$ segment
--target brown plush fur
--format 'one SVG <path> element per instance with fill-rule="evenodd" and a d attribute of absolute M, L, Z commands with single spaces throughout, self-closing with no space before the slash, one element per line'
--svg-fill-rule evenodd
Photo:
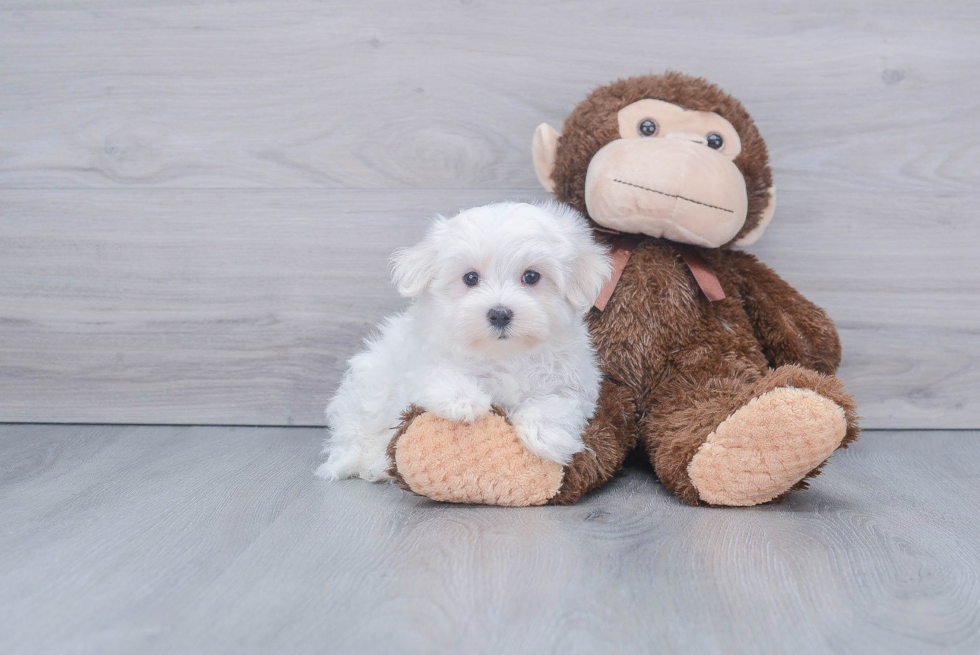
<path fill-rule="evenodd" d="M 836 332 L 824 312 L 801 296 L 750 254 L 724 250 L 701 250 L 702 255 L 711 264 L 728 298 L 712 303 L 705 298 L 677 251 L 666 241 L 649 238 L 637 247 L 605 312 L 592 311 L 588 320 L 606 377 L 613 383 L 603 386 L 599 410 L 586 431 L 586 441 L 599 455 L 594 467 L 613 472 L 636 440 L 636 432 L 660 479 L 686 503 L 699 503 L 697 492 L 688 479 L 687 465 L 710 433 L 729 416 L 753 398 L 782 385 L 813 390 L 844 408 L 849 425 L 844 447 L 856 438 L 858 432 L 852 399 L 843 392 L 843 384 L 829 374 L 839 364 L 840 348 Z M 578 495 L 609 478 L 579 475 L 574 463 L 567 473 L 560 502 L 573 502 Z M 632 400 L 641 416 L 634 427 L 611 419 L 609 409 L 628 405 Z"/>
<path fill-rule="evenodd" d="M 397 468 L 396 459 L 396 448 L 398 442 L 412 424 L 415 419 L 427 410 L 417 405 L 412 405 L 402 413 L 400 423 L 387 448 L 387 453 L 389 464 L 388 473 L 398 485 L 404 489 L 411 491 L 411 488 Z"/>
<path fill-rule="evenodd" d="M 696 453 L 721 424 L 756 397 L 779 388 L 808 389 L 841 407 L 847 425 L 840 447 L 847 447 L 859 434 L 854 403 L 834 374 L 840 362 L 841 349 L 837 332 L 828 316 L 751 255 L 725 247 L 697 250 L 715 272 L 727 298 L 713 303 L 706 298 L 675 247 L 661 238 L 641 237 L 604 312 L 593 309 L 587 319 L 606 379 L 601 390 L 598 408 L 583 436 L 589 450 L 579 453 L 567 468 L 560 490 L 550 502 L 567 505 L 607 480 L 620 468 L 628 452 L 640 444 L 662 482 L 686 503 L 705 504 L 687 471 Z M 734 162 L 744 176 L 749 199 L 747 220 L 733 242 L 756 226 L 767 204 L 772 182 L 765 145 L 749 115 L 738 101 L 706 81 L 677 73 L 623 79 L 595 91 L 570 114 L 558 143 L 553 174 L 558 198 L 586 212 L 584 189 L 590 159 L 603 145 L 619 137 L 616 113 L 625 106 L 645 98 L 664 100 L 689 109 L 718 112 L 738 130 L 743 150 Z M 806 479 L 819 473 L 822 462 L 787 490 L 806 488 Z"/>
<path fill-rule="evenodd" d="M 636 248 L 604 313 L 593 310 L 588 320 L 606 377 L 630 393 L 640 417 L 635 429 L 661 481 L 687 503 L 701 502 L 686 470 L 692 458 L 714 429 L 751 399 L 782 385 L 811 389 L 841 405 L 849 422 L 842 448 L 857 438 L 858 430 L 853 401 L 833 375 L 840 361 L 840 343 L 831 319 L 751 255 L 729 249 L 698 249 L 718 278 L 728 298 L 709 303 L 674 247 L 665 240 L 645 237 Z M 584 182 L 592 154 L 618 136 L 617 111 L 645 97 L 663 100 L 691 109 L 718 112 L 738 130 L 744 147 L 735 162 L 745 178 L 749 197 L 748 218 L 733 242 L 758 224 L 772 182 L 765 142 L 740 102 L 706 81 L 674 73 L 621 80 L 593 92 L 567 119 L 558 145 L 554 175 L 557 197 L 585 211 Z M 619 433 L 618 449 L 603 441 L 607 462 L 595 465 L 607 469 L 617 467 L 634 440 L 634 429 L 619 431 L 600 409 L 585 435 Z M 585 491 L 593 486 L 571 467 L 566 475 L 565 488 Z M 599 407 L 614 407 L 625 402 L 609 395 L 605 386 Z M 573 502 L 577 494 L 562 492 L 562 502 Z"/>

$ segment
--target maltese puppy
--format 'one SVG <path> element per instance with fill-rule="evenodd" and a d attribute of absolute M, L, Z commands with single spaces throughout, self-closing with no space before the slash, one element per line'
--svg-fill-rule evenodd
<path fill-rule="evenodd" d="M 584 318 L 611 272 L 607 250 L 593 240 L 587 221 L 573 209 L 552 203 L 542 205 L 508 202 L 467 209 L 450 219 L 438 218 L 418 245 L 398 251 L 392 257 L 393 278 L 401 295 L 414 300 L 408 311 L 387 319 L 365 351 L 351 358 L 341 385 L 325 411 L 331 432 L 324 449 L 328 457 L 316 474 L 330 480 L 355 476 L 374 481 L 389 479 L 387 448 L 405 410 L 413 403 L 447 420 L 470 423 L 498 406 L 505 412 L 523 443 L 532 453 L 563 465 L 585 447 L 581 435 L 596 406 L 601 377 Z"/>

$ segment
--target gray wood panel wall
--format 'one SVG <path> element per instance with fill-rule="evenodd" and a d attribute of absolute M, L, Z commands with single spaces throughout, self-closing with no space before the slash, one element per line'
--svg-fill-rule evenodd
<path fill-rule="evenodd" d="M 316 424 L 346 360 L 378 320 L 402 304 L 385 279 L 389 251 L 417 239 L 430 216 L 497 199 L 540 197 L 529 157 L 530 135 L 541 120 L 556 126 L 591 88 L 620 76 L 673 69 L 708 77 L 744 100 L 768 141 L 779 192 L 777 218 L 754 252 L 837 319 L 846 351 L 841 374 L 857 397 L 866 428 L 980 428 L 980 225 L 980 75 L 977 64 L 980 10 L 974 2 L 640 2 L 329 2 L 257 0 L 243 2 L 0 0 L 0 421 L 267 424 Z"/>

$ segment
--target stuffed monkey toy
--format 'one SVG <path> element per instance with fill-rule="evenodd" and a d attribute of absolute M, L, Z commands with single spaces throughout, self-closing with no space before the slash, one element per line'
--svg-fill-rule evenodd
<path fill-rule="evenodd" d="M 839 336 L 827 315 L 754 257 L 733 247 L 755 243 L 773 216 L 775 196 L 765 143 L 740 102 L 705 80 L 670 71 L 664 75 L 632 77 L 594 90 L 568 117 L 561 134 L 543 123 L 533 137 L 533 162 L 541 185 L 585 214 L 612 250 L 616 272 L 587 318 L 605 379 L 596 411 L 583 436 L 587 447 L 566 468 L 526 452 L 504 417 L 495 413 L 472 424 L 454 424 L 412 407 L 389 446 L 392 476 L 406 488 L 438 500 L 506 505 L 569 504 L 615 475 L 629 452 L 638 447 L 649 460 L 658 479 L 684 502 L 695 505 L 746 506 L 769 502 L 805 486 L 836 449 L 845 447 L 859 435 L 854 403 L 835 374 L 841 355 Z"/>

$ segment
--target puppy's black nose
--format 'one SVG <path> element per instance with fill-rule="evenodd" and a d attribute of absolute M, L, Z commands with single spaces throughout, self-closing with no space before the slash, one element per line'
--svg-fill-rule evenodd
<path fill-rule="evenodd" d="M 487 314 L 487 320 L 492 326 L 498 329 L 502 329 L 508 325 L 513 317 L 513 311 L 505 307 L 499 306 L 489 310 Z"/>

